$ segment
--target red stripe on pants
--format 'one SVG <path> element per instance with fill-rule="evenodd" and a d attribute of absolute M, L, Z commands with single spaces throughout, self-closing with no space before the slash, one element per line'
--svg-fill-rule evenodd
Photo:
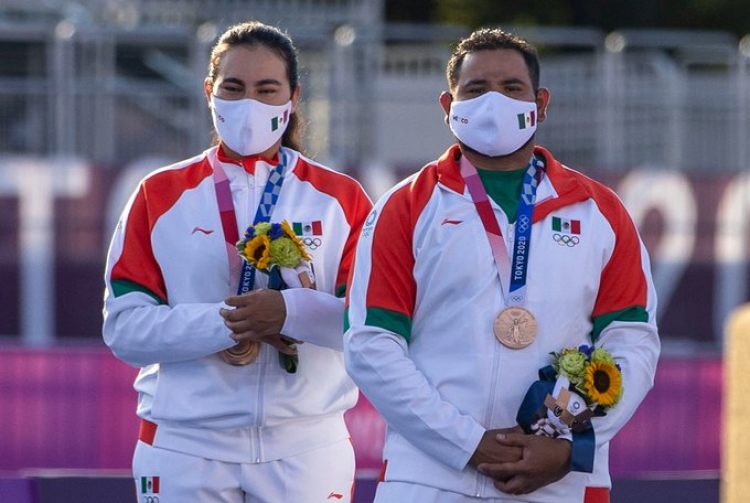
<path fill-rule="evenodd" d="M 385 460 L 382 465 L 381 470 L 377 478 L 377 482 L 381 482 L 385 481 L 385 477 L 387 468 L 388 461 L 386 460 Z"/>
<path fill-rule="evenodd" d="M 605 488 L 587 487 L 585 491 L 584 503 L 609 503 L 610 499 L 609 497 L 610 493 L 609 489 Z"/>
<path fill-rule="evenodd" d="M 138 435 L 139 440 L 152 446 L 156 432 L 158 426 L 154 423 L 144 419 L 141 419 Z"/>

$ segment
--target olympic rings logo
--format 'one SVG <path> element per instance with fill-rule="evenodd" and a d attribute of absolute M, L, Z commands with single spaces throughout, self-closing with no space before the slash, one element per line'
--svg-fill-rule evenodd
<path fill-rule="evenodd" d="M 157 496 L 143 496 L 142 499 L 142 503 L 159 503 L 159 497 Z"/>
<path fill-rule="evenodd" d="M 573 247 L 579 244 L 580 240 L 577 236 L 563 235 L 556 233 L 553 236 L 554 241 L 561 246 Z"/>
<path fill-rule="evenodd" d="M 519 216 L 519 217 L 516 225 L 519 232 L 524 233 L 527 231 L 530 223 L 528 216 L 524 215 Z"/>
<path fill-rule="evenodd" d="M 376 209 L 373 209 L 367 217 L 364 225 L 361 232 L 361 237 L 369 238 L 372 233 L 374 226 L 375 221 L 376 221 L 378 213 Z"/>
<path fill-rule="evenodd" d="M 302 237 L 302 242 L 307 248 L 311 250 L 315 250 L 316 249 L 322 245 L 322 242 L 320 238 Z"/>

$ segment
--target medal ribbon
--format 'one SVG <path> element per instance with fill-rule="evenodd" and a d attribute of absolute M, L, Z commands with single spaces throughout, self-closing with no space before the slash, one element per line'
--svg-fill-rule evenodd
<path fill-rule="evenodd" d="M 484 228 L 491 248 L 501 285 L 509 285 L 506 300 L 507 305 L 521 305 L 525 302 L 526 292 L 526 277 L 531 239 L 532 216 L 536 198 L 536 191 L 544 169 L 544 162 L 534 156 L 530 161 L 524 177 L 516 221 L 516 230 L 514 238 L 512 261 L 509 257 L 502 233 L 485 189 L 475 167 L 462 155 L 460 161 L 460 171 Z"/>
<path fill-rule="evenodd" d="M 240 280 L 237 291 L 238 296 L 253 289 L 255 278 L 255 268 L 239 257 L 236 246 L 239 239 L 236 214 L 232 199 L 229 181 L 225 171 L 214 153 L 211 159 L 212 166 L 214 170 L 214 179 L 216 194 L 231 272 L 234 277 L 239 273 Z M 278 199 L 284 179 L 284 171 L 287 160 L 286 155 L 281 148 L 279 152 L 280 162 L 270 173 L 259 203 L 254 220 L 253 225 L 263 222 L 268 222 Z"/>

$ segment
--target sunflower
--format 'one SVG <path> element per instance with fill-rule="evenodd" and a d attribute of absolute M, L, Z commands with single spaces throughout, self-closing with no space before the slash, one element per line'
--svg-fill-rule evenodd
<path fill-rule="evenodd" d="M 246 242 L 243 250 L 241 250 L 241 255 L 253 266 L 259 269 L 264 270 L 268 267 L 270 259 L 270 238 L 265 234 L 261 234 Z"/>
<path fill-rule="evenodd" d="M 622 379 L 621 374 L 617 367 L 611 363 L 603 361 L 594 361 L 587 366 L 585 379 L 583 384 L 591 401 L 605 407 L 614 406 L 619 400 L 622 394 Z"/>

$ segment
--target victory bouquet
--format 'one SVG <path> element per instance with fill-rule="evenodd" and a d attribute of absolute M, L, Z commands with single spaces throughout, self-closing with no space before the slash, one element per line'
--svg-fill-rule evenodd
<path fill-rule="evenodd" d="M 604 349 L 585 345 L 577 347 L 563 349 L 561 352 L 552 352 L 553 363 L 539 370 L 539 380 L 532 385 L 526 395 L 517 415 L 517 420 L 526 432 L 553 437 L 572 438 L 572 432 L 582 433 L 591 427 L 590 417 L 602 416 L 619 402 L 623 394 L 622 374 L 619 366 L 609 352 Z"/>
<path fill-rule="evenodd" d="M 264 222 L 248 227 L 243 238 L 235 244 L 240 256 L 258 271 L 268 275 L 268 288 L 282 290 L 291 287 L 315 288 L 315 282 L 311 259 L 302 242 L 297 236 L 288 222 L 285 220 L 280 223 L 272 223 Z M 255 342 L 240 343 L 224 352 L 225 362 L 236 364 L 245 364 L 255 359 L 259 351 L 259 343 Z M 282 367 L 290 373 L 295 373 L 298 365 L 298 356 L 279 353 L 279 360 Z M 294 348 L 297 342 L 282 336 L 283 341 Z M 226 357 L 233 355 L 232 362 Z"/>

